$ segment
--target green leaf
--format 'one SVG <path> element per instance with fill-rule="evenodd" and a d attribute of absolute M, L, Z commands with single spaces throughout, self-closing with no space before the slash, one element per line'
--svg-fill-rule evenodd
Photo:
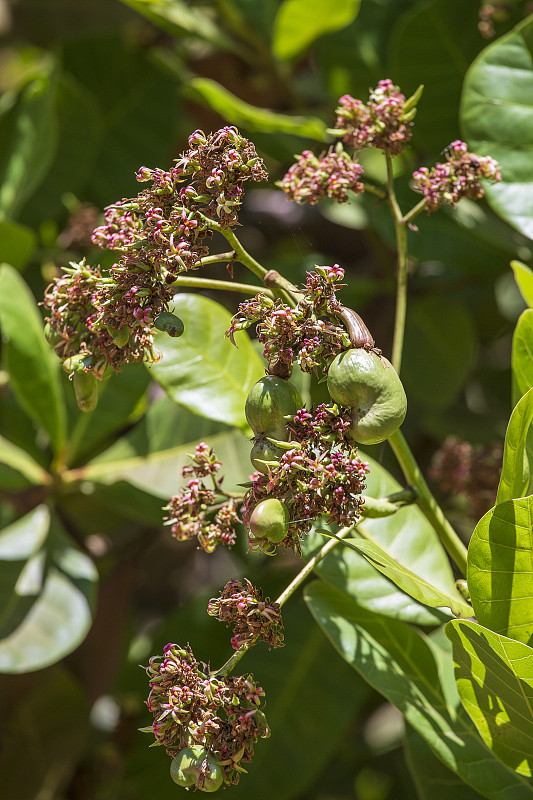
<path fill-rule="evenodd" d="M 366 609 L 421 625 L 433 625 L 443 620 L 444 615 L 417 603 L 378 571 L 362 556 L 350 549 L 338 547 L 316 567 L 316 572 L 324 579 L 356 600 L 358 604 Z M 394 516 L 375 519 L 365 519 L 364 528 L 394 559 L 409 565 L 412 570 L 446 593 L 455 595 L 455 580 L 447 557 L 433 529 L 416 505 L 402 507 Z M 365 494 L 378 498 L 398 492 L 402 487 L 387 471 L 371 458 L 360 452 L 360 456 L 370 463 L 370 472 L 367 476 Z M 311 545 L 319 546 L 324 542 L 312 537 L 304 547 L 304 551 L 308 556 Z"/>
<path fill-rule="evenodd" d="M 1 177 L 0 200 L 0 215 L 13 218 L 18 214 L 23 205 L 43 179 L 54 155 L 56 143 L 55 91 L 55 66 L 50 57 L 34 73 L 32 78 L 22 90 L 16 101 L 16 114 L 13 133 L 9 147 L 2 155 L 4 163 Z"/>
<path fill-rule="evenodd" d="M 473 58 L 484 44 L 477 28 L 479 10 L 476 5 L 459 0 L 434 0 L 426 3 L 416 3 L 411 11 L 401 16 L 393 31 L 387 50 L 388 59 L 387 74 L 399 85 L 406 96 L 415 91 L 420 82 L 424 82 L 424 93 L 416 114 L 414 142 L 422 150 L 439 153 L 448 144 L 457 137 L 458 123 L 457 112 L 464 75 Z"/>
<path fill-rule="evenodd" d="M 38 536 L 30 528 L 35 516 L 28 515 L 14 524 L 25 531 L 27 545 L 17 553 L 10 544 L 13 539 L 13 526 L 3 531 L 0 538 L 7 537 L 4 549 L 8 551 L 8 558 L 20 565 L 20 554 L 30 554 L 18 575 L 9 608 L 4 609 L 2 627 L 8 633 L 0 639 L 0 673 L 22 673 L 44 668 L 58 661 L 77 647 L 85 637 L 91 624 L 96 591 L 97 573 L 93 563 L 87 556 L 72 545 L 55 520 L 46 539 L 46 548 L 36 549 L 45 525 L 48 532 L 48 512 L 41 507 L 31 514 L 40 514 Z M 11 564 L 11 574 L 15 570 Z"/>
<path fill-rule="evenodd" d="M 446 632 L 452 642 L 457 684 L 462 703 L 486 744 L 501 761 L 519 774 L 529 777 L 533 776 L 533 650 L 524 644 L 504 637 L 473 622 L 453 620 L 446 627 Z"/>
<path fill-rule="evenodd" d="M 14 222 L 0 221 L 0 263 L 8 263 L 21 272 L 27 264 L 36 246 L 36 234 L 29 228 Z"/>
<path fill-rule="evenodd" d="M 22 489 L 29 485 L 50 484 L 51 476 L 23 449 L 0 435 L 0 487 L 11 489 Z"/>
<path fill-rule="evenodd" d="M 44 337 L 42 320 L 31 292 L 16 270 L 5 264 L 0 267 L 0 324 L 4 341 L 4 365 L 9 374 L 13 390 L 24 411 L 48 432 L 56 453 L 62 448 L 65 437 L 66 421 L 64 403 L 58 372 L 59 362 Z"/>
<path fill-rule="evenodd" d="M 376 542 L 365 538 L 338 539 L 338 541 L 360 553 L 380 572 L 395 583 L 400 589 L 421 604 L 436 608 L 444 607 L 449 608 L 455 616 L 472 617 L 472 608 L 463 600 L 456 591 L 452 596 L 433 586 L 390 555 L 387 551 Z M 361 525 L 356 528 L 362 537 L 366 537 L 365 525 Z"/>
<path fill-rule="evenodd" d="M 377 615 L 363 609 L 347 596 L 319 581 L 314 581 L 306 590 L 305 597 L 312 614 L 339 653 L 378 691 L 403 713 L 407 721 L 427 742 L 435 756 L 472 788 L 491 800 L 526 800 L 531 797 L 531 784 L 505 766 L 484 746 L 472 722 L 462 708 L 455 712 L 447 707 L 434 655 L 426 637 L 404 623 Z"/>
<path fill-rule="evenodd" d="M 533 636 L 533 566 L 532 562 L 533 542 L 533 497 L 527 497 L 500 503 L 484 515 L 474 530 L 468 551 L 467 581 L 476 618 L 480 623 L 499 633 L 529 644 Z"/>
<path fill-rule="evenodd" d="M 533 19 L 531 15 L 519 26 L 484 49 L 468 70 L 464 83 L 460 114 L 462 127 L 471 151 L 494 157 L 501 166 L 502 182 L 486 188 L 487 199 L 496 213 L 528 237 L 533 239 L 533 165 L 530 156 L 533 143 Z"/>
<path fill-rule="evenodd" d="M 358 13 L 360 5 L 360 0 L 284 0 L 280 6 L 274 24 L 272 46 L 273 53 L 279 59 L 288 61 L 297 57 L 306 51 L 317 38 L 344 28 L 354 20 Z"/>
<path fill-rule="evenodd" d="M 530 267 L 514 259 L 511 264 L 516 282 L 524 300 L 531 309 L 533 306 L 533 272 Z"/>
<path fill-rule="evenodd" d="M 57 798 L 67 796 L 69 783 L 79 761 L 90 730 L 89 712 L 90 708 L 88 699 L 79 683 L 67 668 L 57 668 L 42 673 L 26 684 L 24 702 L 20 702 L 6 717 L 3 726 L 0 754 L 0 784 L 5 797 L 20 800 L 35 800 L 39 797 Z"/>
<path fill-rule="evenodd" d="M 125 458 L 115 461 L 107 460 L 115 454 L 110 450 L 84 467 L 67 472 L 64 476 L 65 481 L 89 481 L 109 485 L 122 481 L 160 498 L 168 500 L 183 483 L 182 467 L 191 463 L 188 457 L 199 440 L 195 435 L 196 429 L 191 426 L 189 434 L 193 439 L 179 446 L 157 452 L 144 456 Z M 239 491 L 238 484 L 246 480 L 252 470 L 249 459 L 250 444 L 240 431 L 231 431 L 208 436 L 208 443 L 214 449 L 224 466 L 221 472 L 225 477 L 224 488 L 229 491 Z"/>
<path fill-rule="evenodd" d="M 252 132 L 273 133 L 284 133 L 322 142 L 326 141 L 326 124 L 318 117 L 294 116 L 282 114 L 254 106 L 242 100 L 213 80 L 208 78 L 193 78 L 190 82 L 191 88 L 200 95 L 204 102 L 232 124 L 243 127 Z"/>
<path fill-rule="evenodd" d="M 240 334 L 237 348 L 223 335 L 230 324 L 231 316 L 219 303 L 205 297 L 192 294 L 176 294 L 172 304 L 175 313 L 183 320 L 185 331 L 181 338 L 174 339 L 163 333 L 155 337 L 155 343 L 162 353 L 162 361 L 149 367 L 153 377 L 174 401 L 197 414 L 248 430 L 244 411 L 245 401 L 251 387 L 264 373 L 263 363 L 255 351 L 247 334 Z"/>
<path fill-rule="evenodd" d="M 530 471 L 526 447 L 527 437 L 533 418 L 533 387 L 517 403 L 511 415 L 507 429 L 505 439 L 502 469 L 497 494 L 496 503 L 500 503 L 517 498 L 525 496 L 529 487 Z"/>
<path fill-rule="evenodd" d="M 476 346 L 475 332 L 471 314 L 464 304 L 440 297 L 432 297 L 411 305 L 405 335 L 405 350 L 402 377 L 408 396 L 415 398 L 426 408 L 444 410 L 453 404 L 464 385 L 472 365 Z"/>
<path fill-rule="evenodd" d="M 450 800 L 451 796 L 455 800 L 479 800 L 484 796 L 476 792 L 469 786 L 462 781 L 436 757 L 427 743 L 410 725 L 405 725 L 404 750 L 407 765 L 416 789 L 419 800 Z"/>
<path fill-rule="evenodd" d="M 126 5 L 138 12 L 160 28 L 175 36 L 187 34 L 200 38 L 221 49 L 238 50 L 238 44 L 224 33 L 218 26 L 209 11 L 198 8 L 182 0 L 174 0 L 170 2 L 162 0 L 120 0 Z"/>
<path fill-rule="evenodd" d="M 513 337 L 512 358 L 513 392 L 513 408 L 523 395 L 526 394 L 533 385 L 533 309 L 526 309 L 521 315 L 517 323 Z"/>

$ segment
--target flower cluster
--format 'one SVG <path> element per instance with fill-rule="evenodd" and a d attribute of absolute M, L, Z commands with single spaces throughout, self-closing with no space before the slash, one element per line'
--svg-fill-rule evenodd
<path fill-rule="evenodd" d="M 149 269 L 171 282 L 180 272 L 200 266 L 201 258 L 209 252 L 204 240 L 212 235 L 208 225 L 209 220 L 217 221 L 223 228 L 231 228 L 238 224 L 238 214 L 244 195 L 244 183 L 249 180 L 260 181 L 268 178 L 263 162 L 257 155 L 254 145 L 239 134 L 235 127 L 227 127 L 207 136 L 201 131 L 195 131 L 189 138 L 189 147 L 170 170 L 141 168 L 136 175 L 139 182 L 151 182 L 151 187 L 141 192 L 133 199 L 123 200 L 108 207 L 105 212 L 105 224 L 94 231 L 93 240 L 100 247 L 133 255 Z"/>
<path fill-rule="evenodd" d="M 438 483 L 443 491 L 454 496 L 461 495 L 467 499 L 473 517 L 478 520 L 494 503 L 498 486 L 503 455 L 503 443 L 495 442 L 485 446 L 473 445 L 456 437 L 449 437 L 435 455 L 429 473 L 431 478 Z"/>
<path fill-rule="evenodd" d="M 363 168 L 344 151 L 340 142 L 335 149 L 330 149 L 327 154 L 319 158 L 308 150 L 303 151 L 296 163 L 291 166 L 279 185 L 286 194 L 288 199 L 303 204 L 315 205 L 325 197 L 341 203 L 348 202 L 348 190 L 360 195 L 364 190 L 364 185 L 359 179 L 363 172 Z"/>
<path fill-rule="evenodd" d="M 252 675 L 217 678 L 211 675 L 207 665 L 196 660 L 189 646 L 182 648 L 176 644 L 166 644 L 162 656 L 152 657 L 146 670 L 149 678 L 150 691 L 147 701 L 148 708 L 154 715 L 152 730 L 157 743 L 163 746 L 172 758 L 181 750 L 192 745 L 199 745 L 205 748 L 224 770 L 224 779 L 227 784 L 238 784 L 241 772 L 245 771 L 241 764 L 251 763 L 255 743 L 259 737 L 265 738 L 271 735 L 262 708 L 264 704 L 264 690 L 254 682 Z"/>
<path fill-rule="evenodd" d="M 235 526 L 239 522 L 236 501 L 224 493 L 221 487 L 224 479 L 215 477 L 221 465 L 207 443 L 203 442 L 196 446 L 194 455 L 190 457 L 192 464 L 183 467 L 182 473 L 184 477 L 192 476 L 187 485 L 178 495 L 171 497 L 165 510 L 169 512 L 164 522 L 171 527 L 171 533 L 177 540 L 182 541 L 197 538 L 199 545 L 205 552 L 212 553 L 219 543 L 231 547 L 235 544 L 236 538 Z M 213 489 L 207 488 L 201 478 L 211 475 Z"/>
<path fill-rule="evenodd" d="M 233 648 L 237 650 L 243 644 L 253 645 L 257 641 L 264 641 L 274 648 L 280 647 L 284 645 L 283 626 L 280 609 L 278 603 L 270 603 L 269 599 L 263 600 L 261 590 L 256 589 L 246 578 L 244 584 L 236 579 L 231 579 L 224 587 L 219 598 L 214 598 L 209 601 L 208 608 L 208 614 L 216 617 L 228 625 L 232 624 L 234 634 L 231 640 Z"/>
<path fill-rule="evenodd" d="M 189 148 L 170 170 L 140 168 L 137 177 L 140 182 L 151 181 L 151 186 L 135 198 L 120 201 L 106 208 L 105 224 L 94 230 L 92 240 L 101 247 L 117 251 L 122 255 L 104 278 L 100 271 L 82 262 L 65 269 L 47 288 L 44 299 L 50 340 L 60 358 L 64 359 L 83 354 L 85 369 L 101 379 L 107 365 L 118 371 L 122 364 L 141 360 L 157 360 L 158 355 L 153 346 L 153 329 L 158 327 L 158 317 L 169 312 L 174 292 L 173 284 L 179 273 L 198 266 L 209 251 L 206 241 L 211 237 L 210 219 L 225 229 L 238 224 L 238 212 L 242 203 L 244 183 L 248 180 L 260 181 L 268 176 L 252 144 L 230 126 L 208 136 L 197 130 L 189 139 Z"/>
<path fill-rule="evenodd" d="M 386 79 L 379 81 L 376 88 L 370 91 L 369 101 L 365 104 L 349 95 L 344 95 L 339 99 L 335 129 L 343 132 L 343 141 L 357 150 L 370 146 L 387 151 L 392 155 L 398 155 L 411 137 L 412 118 L 415 110 L 391 80 Z"/>
<path fill-rule="evenodd" d="M 269 469 L 268 474 L 254 474 L 252 487 L 245 495 L 242 511 L 244 524 L 248 525 L 254 506 L 270 496 L 283 501 L 289 512 L 290 523 L 287 536 L 283 541 L 284 546 L 291 547 L 300 553 L 300 540 L 311 528 L 313 519 L 323 517 L 342 526 L 355 524 L 359 518 L 359 510 L 362 504 L 361 494 L 365 487 L 365 478 L 369 470 L 368 463 L 357 458 L 357 451 L 349 437 L 351 422 L 351 409 L 321 404 L 312 413 L 304 408 L 297 412 L 292 422 L 287 423 L 290 439 L 279 458 L 279 464 Z M 250 546 L 254 548 L 254 541 L 250 540 Z"/>
<path fill-rule="evenodd" d="M 460 199 L 465 197 L 475 200 L 484 197 L 484 189 L 480 181 L 481 177 L 487 179 L 494 183 L 501 180 L 498 163 L 489 156 L 481 156 L 468 152 L 467 144 L 459 140 L 454 140 L 445 150 L 447 161 L 443 163 L 438 163 L 431 169 L 422 167 L 413 173 L 415 184 L 415 189 L 421 192 L 424 196 L 426 210 L 430 212 L 434 211 L 442 204 L 448 204 L 454 206 Z"/>
<path fill-rule="evenodd" d="M 316 372 L 320 365 L 325 372 L 330 362 L 341 349 L 350 348 L 350 343 L 345 328 L 330 320 L 342 307 L 335 294 L 345 273 L 338 265 L 317 267 L 315 272 L 308 273 L 306 284 L 300 291 L 301 297 L 296 307 L 292 308 L 281 300 L 272 301 L 267 295 L 259 294 L 250 300 L 241 303 L 226 334 L 234 344 L 234 333 L 257 323 L 257 338 L 264 346 L 263 354 L 269 365 L 268 371 L 272 373 L 290 375 L 293 363 L 297 362 L 304 372 Z"/>

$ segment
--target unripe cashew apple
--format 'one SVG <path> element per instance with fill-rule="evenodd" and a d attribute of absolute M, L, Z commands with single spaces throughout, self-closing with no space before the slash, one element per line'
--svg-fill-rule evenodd
<path fill-rule="evenodd" d="M 282 541 L 288 533 L 289 521 L 289 514 L 286 505 L 277 498 L 267 498 L 259 503 L 254 509 L 250 518 L 250 531 L 256 539 L 265 538 L 271 542 L 276 544 Z"/>
<path fill-rule="evenodd" d="M 252 464 L 257 471 L 268 475 L 268 466 L 265 462 L 278 462 L 280 457 L 284 453 L 281 449 L 273 444 L 267 438 L 261 438 L 254 442 L 250 455 L 250 459 Z"/>
<path fill-rule="evenodd" d="M 293 416 L 304 404 L 297 389 L 288 381 L 277 376 L 267 375 L 260 379 L 251 389 L 246 400 L 245 409 L 246 419 L 256 435 L 266 435 L 281 441 L 288 441 L 288 433 L 285 428 L 286 421 L 285 416 Z"/>
<path fill-rule="evenodd" d="M 383 441 L 396 431 L 404 420 L 407 409 L 407 399 L 401 382 L 394 368 L 386 358 L 363 348 L 355 348 L 343 352 L 336 357 L 329 368 L 327 381 L 329 393 L 334 401 L 339 405 L 353 408 L 350 435 L 356 443 L 365 445 L 376 444 Z"/>
<path fill-rule="evenodd" d="M 223 781 L 224 773 L 222 768 L 208 752 L 205 748 L 199 745 L 194 745 L 180 751 L 173 759 L 170 769 L 170 774 L 173 781 L 183 787 L 195 786 L 199 789 L 206 792 L 213 792 L 219 789 Z"/>

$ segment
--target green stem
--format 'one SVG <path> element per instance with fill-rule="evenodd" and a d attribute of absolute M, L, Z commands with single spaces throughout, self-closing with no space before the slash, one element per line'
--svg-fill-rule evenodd
<path fill-rule="evenodd" d="M 407 245 L 407 235 L 406 222 L 401 212 L 394 190 L 394 180 L 392 160 L 391 155 L 386 153 L 388 191 L 388 202 L 392 212 L 395 229 L 397 252 L 397 276 L 396 305 L 392 356 L 391 361 L 398 374 L 400 373 L 402 357 L 406 318 L 407 298 L 407 280 L 408 268 Z"/>
<path fill-rule="evenodd" d="M 275 601 L 281 608 L 285 603 L 305 581 L 313 571 L 319 562 L 340 543 L 338 542 L 349 535 L 355 526 L 352 525 L 341 529 L 338 533 L 335 539 L 329 539 L 328 541 L 313 558 L 311 558 L 286 588 Z M 212 677 L 223 677 L 231 673 L 234 668 L 248 651 L 257 642 L 257 636 L 249 642 L 241 646 L 226 662 L 221 668 L 212 674 Z"/>
<path fill-rule="evenodd" d="M 446 518 L 432 494 L 402 433 L 398 430 L 390 436 L 388 440 L 405 477 L 408 483 L 415 487 L 417 492 L 417 504 L 436 532 L 443 546 L 460 571 L 462 576 L 466 575 L 467 559 L 467 549 Z"/>
<path fill-rule="evenodd" d="M 231 291 L 249 295 L 254 295 L 260 292 L 273 298 L 273 293 L 269 290 L 257 285 L 246 284 L 222 280 L 201 278 L 186 276 L 180 276 L 173 282 L 172 286 L 205 289 Z"/>
<path fill-rule="evenodd" d="M 425 198 L 417 203 L 409 212 L 407 212 L 401 220 L 406 224 L 408 223 L 424 210 L 426 206 L 426 202 Z"/>
<path fill-rule="evenodd" d="M 199 215 L 208 228 L 221 233 L 231 246 L 234 252 L 233 260 L 238 260 L 263 282 L 264 278 L 268 271 L 248 253 L 231 230 L 223 227 L 221 224 L 199 213 Z"/>

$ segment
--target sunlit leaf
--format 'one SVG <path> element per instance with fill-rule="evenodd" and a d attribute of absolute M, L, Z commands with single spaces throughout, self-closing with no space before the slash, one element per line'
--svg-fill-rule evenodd
<path fill-rule="evenodd" d="M 448 708 L 440 683 L 438 669 L 432 650 L 425 637 L 407 624 L 374 614 L 361 608 L 352 599 L 320 581 L 315 581 L 306 590 L 305 597 L 313 615 L 339 653 L 376 689 L 403 713 L 407 721 L 425 740 L 436 757 L 465 782 L 490 800 L 526 799 L 531 797 L 531 783 L 505 766 L 485 747 L 468 715 L 460 708 L 456 713 Z"/>
<path fill-rule="evenodd" d="M 479 623 L 503 635 L 528 643 L 533 639 L 533 497 L 527 497 L 500 503 L 485 514 L 476 527 L 469 546 L 467 579 L 475 616 Z"/>
<path fill-rule="evenodd" d="M 511 415 L 507 429 L 505 439 L 503 461 L 496 502 L 499 503 L 525 496 L 529 487 L 530 475 L 530 470 L 527 452 L 527 438 L 533 417 L 533 388 L 531 388 L 517 403 Z"/>
<path fill-rule="evenodd" d="M 200 95 L 205 102 L 225 119 L 236 126 L 241 126 L 250 131 L 256 131 L 266 133 L 284 133 L 324 142 L 326 138 L 326 125 L 322 120 L 316 117 L 298 116 L 290 116 L 254 106 L 240 99 L 214 80 L 207 78 L 193 78 L 190 82 L 190 86 Z"/>
<path fill-rule="evenodd" d="M 530 308 L 533 307 L 533 271 L 526 265 L 514 259 L 511 264 L 516 282 L 524 300 Z"/>
<path fill-rule="evenodd" d="M 533 649 L 521 643 L 497 634 L 474 622 L 453 620 L 446 627 L 446 632 L 452 642 L 457 684 L 462 703 L 486 744 L 501 761 L 521 775 L 529 777 L 533 776 Z"/>
<path fill-rule="evenodd" d="M 522 396 L 527 393 L 533 385 L 533 309 L 526 309 L 521 315 L 517 323 L 514 333 L 513 339 L 512 362 L 513 384 L 513 406 L 515 406 Z"/>
<path fill-rule="evenodd" d="M 218 303 L 205 297 L 192 294 L 176 294 L 172 303 L 175 312 L 183 321 L 186 330 L 180 338 L 172 338 L 163 332 L 155 338 L 156 347 L 162 351 L 162 360 L 150 367 L 150 374 L 175 402 L 197 414 L 248 430 L 244 411 L 245 401 L 251 387 L 264 373 L 263 363 L 252 346 L 249 338 L 244 332 L 238 336 L 237 348 L 223 335 L 230 325 L 231 315 Z"/>
<path fill-rule="evenodd" d="M 11 384 L 20 404 L 27 414 L 47 431 L 57 452 L 64 443 L 66 424 L 64 402 L 58 372 L 59 362 L 44 337 L 42 321 L 33 295 L 17 271 L 5 263 L 0 268 L 0 324 L 4 341 L 3 354 L 5 367 L 10 377 Z"/>
<path fill-rule="evenodd" d="M 442 612 L 431 609 L 416 602 L 378 571 L 362 556 L 350 549 L 339 546 L 320 563 L 316 570 L 321 577 L 353 598 L 364 608 L 392 617 L 423 625 L 433 625 L 446 618 Z M 406 565 L 430 583 L 449 594 L 456 595 L 455 583 L 448 559 L 433 529 L 417 506 L 409 504 L 390 517 L 364 520 L 364 526 L 374 540 L 387 550 L 391 557 Z M 399 491 L 402 487 L 384 468 L 365 454 L 359 453 L 370 464 L 370 472 L 366 479 L 367 488 L 364 493 L 378 499 Z M 316 538 L 311 538 L 307 547 L 311 545 L 317 546 Z"/>
<path fill-rule="evenodd" d="M 284 0 L 280 6 L 274 24 L 272 46 L 273 53 L 278 58 L 284 60 L 291 60 L 302 54 L 320 36 L 342 29 L 351 23 L 357 15 L 360 5 L 360 0 Z"/>
<path fill-rule="evenodd" d="M 462 128 L 470 149 L 482 155 L 490 155 L 498 161 L 502 175 L 502 182 L 486 188 L 487 200 L 498 214 L 529 238 L 533 238 L 533 165 L 530 155 L 533 141 L 533 17 L 528 17 L 524 23 L 486 47 L 470 67 L 465 79 L 460 112 Z"/>

